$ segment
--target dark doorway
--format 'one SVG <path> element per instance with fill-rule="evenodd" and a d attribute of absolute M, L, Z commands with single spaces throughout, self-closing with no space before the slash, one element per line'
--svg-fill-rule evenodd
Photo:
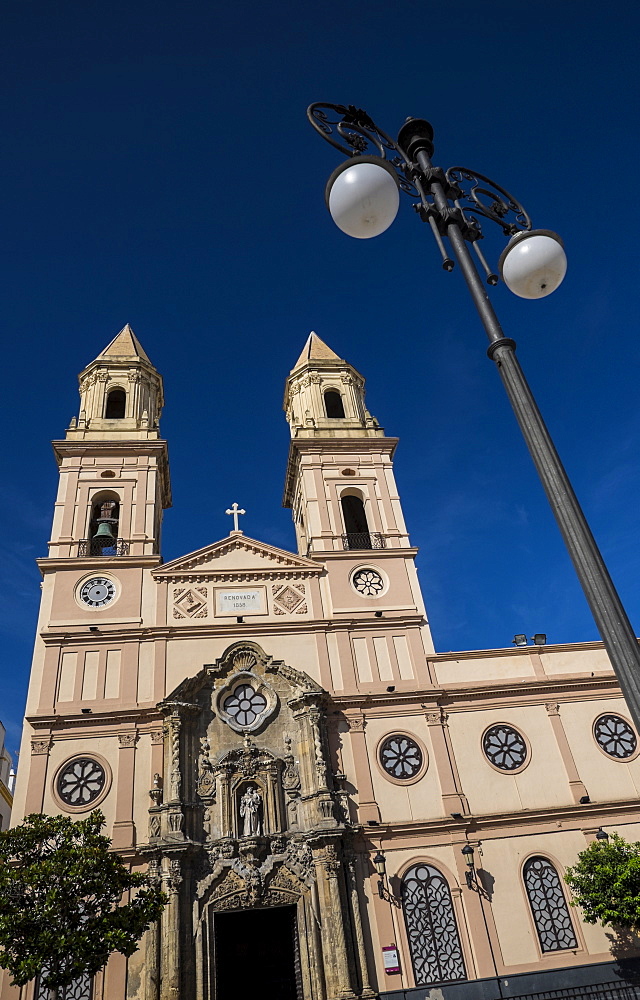
<path fill-rule="evenodd" d="M 216 985 L 215 1000 L 238 1000 L 238 997 L 251 996 L 273 997 L 279 1000 L 299 1000 L 302 992 L 298 990 L 299 968 L 297 949 L 296 906 L 287 906 L 226 913 L 216 913 L 214 919 Z"/>

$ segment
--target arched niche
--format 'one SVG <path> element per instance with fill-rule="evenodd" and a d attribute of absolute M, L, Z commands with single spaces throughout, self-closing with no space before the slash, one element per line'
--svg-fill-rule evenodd
<path fill-rule="evenodd" d="M 238 838 L 245 837 L 260 837 L 266 832 L 265 817 L 265 789 L 261 781 L 253 779 L 247 779 L 239 781 L 234 791 L 236 829 Z"/>

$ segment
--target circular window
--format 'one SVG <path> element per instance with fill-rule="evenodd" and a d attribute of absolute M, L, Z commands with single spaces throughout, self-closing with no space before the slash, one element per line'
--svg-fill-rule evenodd
<path fill-rule="evenodd" d="M 635 732 L 626 720 L 617 715 L 607 714 L 599 717 L 594 724 L 594 734 L 597 744 L 604 753 L 616 759 L 627 759 L 635 754 L 637 747 L 637 738 Z"/>
<path fill-rule="evenodd" d="M 233 718 L 239 727 L 251 726 L 265 710 L 267 706 L 266 698 L 261 693 L 257 692 L 248 684 L 244 683 L 238 686 L 230 696 L 226 698 L 223 704 L 224 711 Z"/>
<path fill-rule="evenodd" d="M 416 741 L 403 734 L 397 734 L 384 739 L 379 749 L 379 758 L 384 771 L 396 780 L 408 780 L 415 777 L 422 769 L 424 759 L 422 751 Z"/>
<path fill-rule="evenodd" d="M 384 589 L 384 581 L 380 573 L 373 569 L 367 568 L 363 568 L 356 571 L 353 575 L 352 580 L 352 584 L 355 590 L 364 597 L 376 597 L 380 595 Z"/>
<path fill-rule="evenodd" d="M 516 729 L 504 724 L 499 724 L 493 726 L 486 731 L 482 740 L 482 744 L 485 755 L 491 764 L 498 769 L 506 771 L 515 771 L 523 767 L 527 759 L 527 747 L 523 736 Z"/>
<path fill-rule="evenodd" d="M 98 761 L 90 757 L 77 757 L 63 766 L 58 775 L 56 785 L 57 794 L 64 804 L 73 807 L 85 807 L 96 801 L 101 795 L 106 785 L 107 777 L 105 770 Z"/>

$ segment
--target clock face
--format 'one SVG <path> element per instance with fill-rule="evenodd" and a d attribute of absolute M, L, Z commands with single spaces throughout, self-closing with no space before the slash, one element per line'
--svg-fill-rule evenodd
<path fill-rule="evenodd" d="M 110 579 L 102 577 L 95 577 L 86 581 L 83 585 L 80 591 L 80 600 L 85 604 L 91 607 L 102 607 L 110 603 L 115 598 L 115 587 L 113 583 Z"/>

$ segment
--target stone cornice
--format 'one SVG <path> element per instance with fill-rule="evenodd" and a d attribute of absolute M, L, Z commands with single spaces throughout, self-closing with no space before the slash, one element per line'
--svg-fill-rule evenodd
<path fill-rule="evenodd" d="M 67 643 L 113 641 L 146 641 L 182 639 L 223 638 L 229 639 L 231 630 L 238 630 L 237 624 L 226 621 L 200 625 L 194 624 L 178 626 L 148 626 L 109 628 L 106 622 L 100 633 L 88 633 L 88 626 L 62 626 L 41 631 L 40 637 L 46 646 Z M 270 633 L 313 634 L 320 632 L 348 632 L 354 629 L 380 631 L 381 620 L 370 617 L 362 620 L 346 616 L 344 620 L 291 620 L 254 623 L 246 620 L 241 627 L 243 638 L 265 636 Z M 426 620 L 419 614 L 389 617 L 385 621 L 388 628 L 420 627 Z"/>
<path fill-rule="evenodd" d="M 546 652 L 600 650 L 604 649 L 604 644 L 600 639 L 580 642 L 557 644 L 548 644 L 543 646 L 505 647 L 494 649 L 488 649 L 453 651 L 429 654 L 428 659 L 432 662 L 453 662 L 470 659 L 484 659 L 488 658 L 521 656 L 527 658 L 532 652 L 540 655 Z"/>
<path fill-rule="evenodd" d="M 375 561 L 387 559 L 400 556 L 414 559 L 420 549 L 409 546 L 404 547 L 377 549 L 373 550 L 367 549 L 329 550 L 316 550 L 310 558 L 323 561 L 338 559 L 344 561 L 346 556 L 362 560 L 365 555 L 371 561 Z"/>
<path fill-rule="evenodd" d="M 308 579 L 321 575 L 323 567 L 319 564 L 317 567 L 304 569 L 285 566 L 281 568 L 276 567 L 261 569 L 248 569 L 244 571 L 228 570 L 215 570 L 210 567 L 199 570 L 182 570 L 166 571 L 161 568 L 153 573 L 154 581 L 201 583 L 205 582 L 220 583 L 240 583 L 244 584 L 258 581 Z"/>
<path fill-rule="evenodd" d="M 13 804 L 13 797 L 11 793 L 4 783 L 0 781 L 0 797 L 4 799 L 11 808 Z"/>
<path fill-rule="evenodd" d="M 86 557 L 43 557 L 36 559 L 36 563 L 40 569 L 43 576 L 46 572 L 64 569 L 95 570 L 125 568 L 139 567 L 146 568 L 153 568 L 163 563 L 160 555 L 138 555 L 140 556 Z"/>
<path fill-rule="evenodd" d="M 381 838 L 385 843 L 385 848 L 408 848 L 420 842 L 420 838 L 431 838 L 441 836 L 447 840 L 458 839 L 463 842 L 468 835 L 472 839 L 487 839 L 488 833 L 495 837 L 510 836 L 526 833 L 556 832 L 560 829 L 596 829 L 602 825 L 613 825 L 623 820 L 636 822 L 640 821 L 640 809 L 637 798 L 613 801 L 528 809 L 495 813 L 461 815 L 459 821 L 450 816 L 436 818 L 431 820 L 383 823 L 373 828 L 365 826 L 362 831 L 377 840 Z M 424 839 L 420 845 L 424 850 Z"/>
<path fill-rule="evenodd" d="M 97 711 L 86 714 L 79 713 L 33 715 L 25 716 L 25 720 L 32 728 L 36 735 L 54 735 L 62 730 L 90 730 L 93 735 L 117 735 L 126 726 L 140 735 L 153 732 L 161 728 L 162 716 L 155 707 L 151 708 L 134 708 L 103 712 Z"/>
<path fill-rule="evenodd" d="M 166 456 L 168 449 L 167 441 L 163 439 L 88 439 L 79 440 L 57 439 L 52 441 L 53 452 L 59 460 L 65 457 L 102 455 L 106 452 L 111 455 L 120 453 L 133 455 L 158 453 L 162 456 Z"/>
<path fill-rule="evenodd" d="M 592 693 L 594 698 L 599 697 L 608 692 L 614 697 L 621 697 L 617 678 L 612 674 L 595 676 L 585 674 L 575 675 L 549 675 L 545 678 L 516 678 L 500 681 L 490 677 L 483 683 L 428 687 L 408 692 L 331 695 L 331 701 L 335 707 L 347 712 L 351 709 L 360 711 L 371 716 L 390 715 L 396 707 L 399 714 L 405 714 L 408 706 L 413 705 L 423 713 L 440 707 L 459 710 L 476 709 L 478 702 L 499 701 L 502 707 L 520 707 L 524 704 L 542 704 L 555 698 L 561 701 L 583 700 L 585 693 Z"/>

